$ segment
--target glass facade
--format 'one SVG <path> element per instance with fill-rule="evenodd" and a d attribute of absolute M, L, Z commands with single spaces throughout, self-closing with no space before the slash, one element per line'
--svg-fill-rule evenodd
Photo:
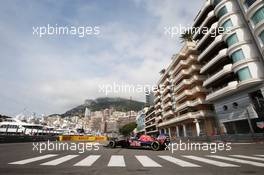
<path fill-rule="evenodd" d="M 246 8 L 248 8 L 256 2 L 256 0 L 245 0 L 243 4 L 244 4 Z"/>
<path fill-rule="evenodd" d="M 221 2 L 223 0 L 214 0 L 213 2 L 214 6 L 215 6 Z"/>
<path fill-rule="evenodd" d="M 243 53 L 242 49 L 238 49 L 240 50 L 235 51 L 231 56 L 233 63 L 235 63 L 243 59 L 245 59 L 244 53 Z"/>
<path fill-rule="evenodd" d="M 228 36 L 226 43 L 227 42 L 228 47 L 229 47 L 238 42 L 238 38 L 236 34 L 232 34 L 229 38 Z"/>
<path fill-rule="evenodd" d="M 225 15 L 226 13 L 227 15 L 227 11 L 228 12 L 226 7 L 224 7 L 226 6 L 222 7 L 219 11 L 217 15 L 219 18 Z"/>
<path fill-rule="evenodd" d="M 247 67 L 240 69 L 237 73 L 238 77 L 240 81 L 244 81 L 252 78 L 250 71 L 248 67 Z"/>
<path fill-rule="evenodd" d="M 254 24 L 255 25 L 256 25 L 264 19 L 264 7 L 262 7 L 258 10 L 257 10 L 251 18 L 251 19 Z"/>
<path fill-rule="evenodd" d="M 264 43 L 264 30 L 260 33 L 259 37 L 261 40 L 263 45 Z"/>
<path fill-rule="evenodd" d="M 224 30 L 225 31 L 229 30 L 227 29 L 232 29 L 230 28 L 234 26 L 233 25 L 231 19 L 230 19 L 226 21 L 225 21 L 222 26 L 222 27 Z"/>

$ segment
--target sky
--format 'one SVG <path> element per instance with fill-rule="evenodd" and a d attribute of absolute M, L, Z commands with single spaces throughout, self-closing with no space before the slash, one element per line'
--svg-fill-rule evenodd
<path fill-rule="evenodd" d="M 148 85 L 154 86 L 160 78 L 159 72 L 170 63 L 172 55 L 178 52 L 182 45 L 178 36 L 171 37 L 165 33 L 165 28 L 176 26 L 191 26 L 196 15 L 203 4 L 204 0 L 189 0 L 185 1 L 177 0 L 72 0 L 55 1 L 51 0 L 9 0 L 0 0 L 0 114 L 15 116 L 25 109 L 40 114 L 62 113 L 78 105 L 83 104 L 85 99 L 92 99 L 106 96 L 101 87 L 108 85 L 129 85 L 133 87 Z M 77 27 L 84 26 L 99 27 L 100 35 L 88 35 L 82 38 L 75 35 L 47 35 L 40 37 L 33 32 L 33 28 L 49 25 L 54 26 L 70 26 Z M 111 92 L 107 96 L 129 98 L 145 102 L 145 92 L 122 92 Z"/>

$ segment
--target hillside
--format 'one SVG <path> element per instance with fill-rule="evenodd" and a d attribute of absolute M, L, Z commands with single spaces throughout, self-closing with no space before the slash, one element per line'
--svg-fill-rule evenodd
<path fill-rule="evenodd" d="M 85 109 L 88 108 L 92 111 L 99 111 L 108 108 L 113 108 L 119 111 L 124 111 L 124 112 L 132 110 L 135 111 L 137 111 L 142 110 L 145 104 L 142 102 L 132 100 L 121 98 L 113 98 L 105 97 L 103 98 L 98 98 L 94 100 L 85 100 L 85 103 L 74 108 L 61 115 L 64 116 L 72 116 L 76 115 L 81 116 L 79 115 L 84 115 Z"/>

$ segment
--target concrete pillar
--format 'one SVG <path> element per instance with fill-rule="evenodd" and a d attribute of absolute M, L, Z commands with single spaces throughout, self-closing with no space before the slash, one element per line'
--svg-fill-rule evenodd
<path fill-rule="evenodd" d="M 168 131 L 169 136 L 171 139 L 171 128 L 169 126 Z"/>
<path fill-rule="evenodd" d="M 183 128 L 183 136 L 186 137 L 187 136 L 186 129 L 186 125 L 184 124 L 182 124 Z"/>
<path fill-rule="evenodd" d="M 194 122 L 196 126 L 196 131 L 198 137 L 200 134 L 200 128 L 199 121 L 196 119 Z"/>
<path fill-rule="evenodd" d="M 180 137 L 179 130 L 179 126 L 177 124 L 176 129 L 176 136 L 179 137 Z"/>

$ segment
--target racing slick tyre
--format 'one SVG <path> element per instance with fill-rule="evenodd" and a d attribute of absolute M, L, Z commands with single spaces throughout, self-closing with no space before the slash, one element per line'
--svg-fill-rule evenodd
<path fill-rule="evenodd" d="M 155 151 L 161 150 L 160 149 L 161 146 L 159 142 L 156 141 L 151 144 L 151 149 Z"/>
<path fill-rule="evenodd" d="M 116 142 L 113 140 L 112 139 L 109 143 L 109 147 L 111 148 L 115 148 L 116 146 Z"/>

